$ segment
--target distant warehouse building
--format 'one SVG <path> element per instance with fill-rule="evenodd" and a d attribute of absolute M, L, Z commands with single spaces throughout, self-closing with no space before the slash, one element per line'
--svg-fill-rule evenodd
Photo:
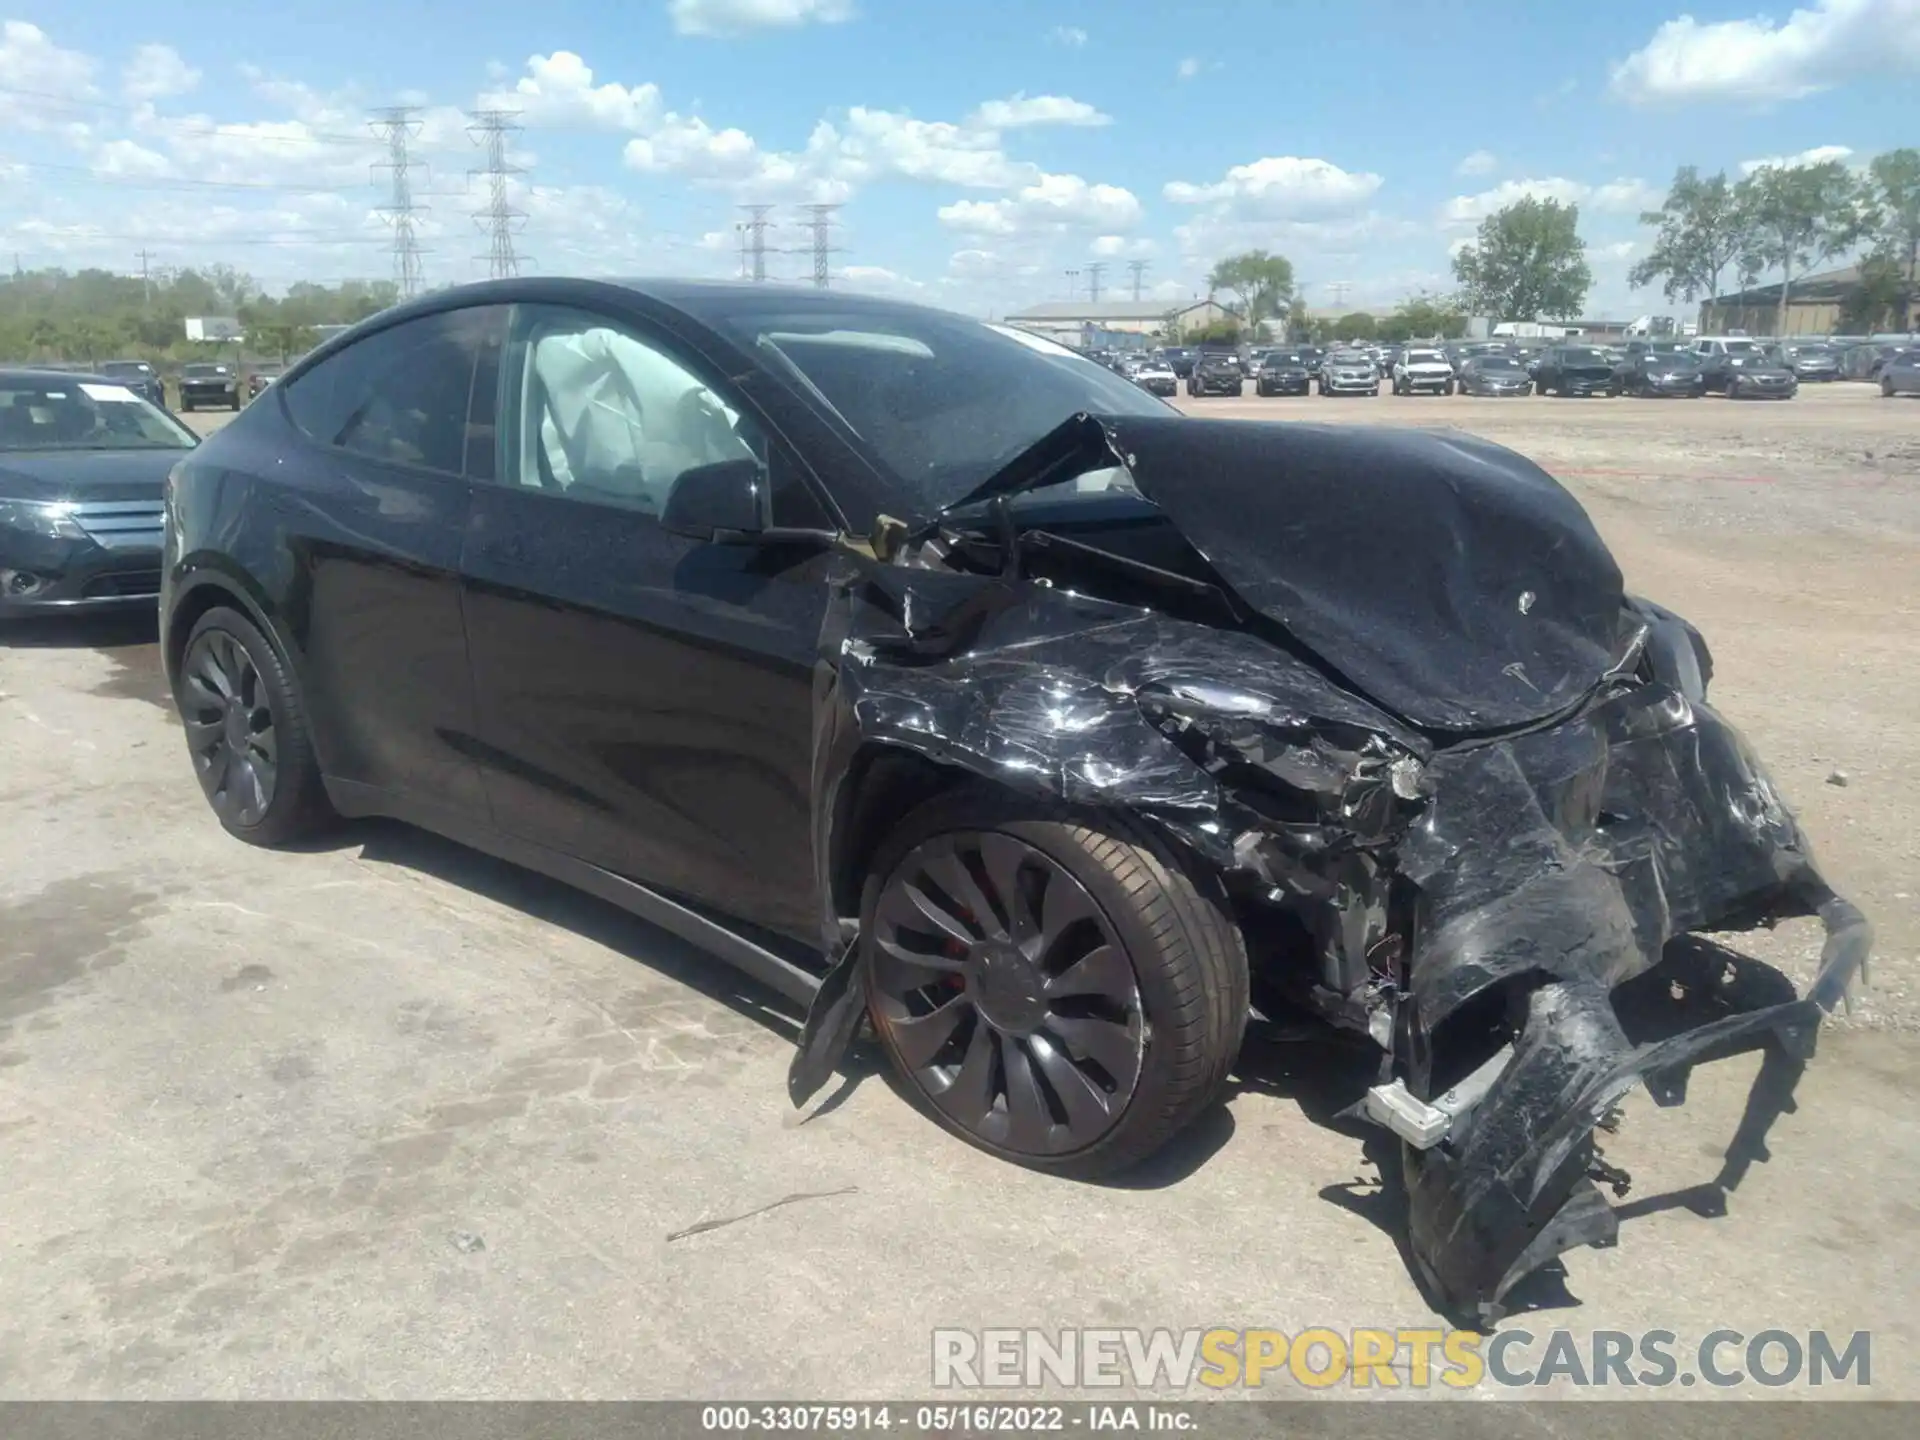
<path fill-rule="evenodd" d="M 1786 335 L 1830 335 L 1844 332 L 1848 326 L 1842 312 L 1861 279 L 1859 267 L 1853 266 L 1794 278 L 1789 289 L 1784 331 Z M 1723 333 L 1734 329 L 1753 335 L 1773 335 L 1779 332 L 1780 284 L 1773 284 L 1713 298 L 1702 306 L 1700 324 L 1703 333 Z"/>
<path fill-rule="evenodd" d="M 1202 300 L 1189 302 L 1077 301 L 1045 303 L 1005 316 L 1006 323 L 1064 344 L 1083 347 L 1124 348 L 1143 344 L 1147 339 L 1182 333 L 1233 317 L 1227 309 L 1213 301 Z"/>

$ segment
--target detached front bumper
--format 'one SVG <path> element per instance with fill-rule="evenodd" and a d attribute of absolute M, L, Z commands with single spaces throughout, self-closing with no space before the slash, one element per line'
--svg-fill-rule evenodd
<path fill-rule="evenodd" d="M 1696 1208 L 1715 1212 L 1755 1159 L 1813 1052 L 1819 1024 L 1864 972 L 1872 936 L 1862 915 L 1822 880 L 1796 822 L 1740 736 L 1706 704 L 1656 684 L 1607 699 L 1580 720 L 1436 764 L 1434 810 L 1402 849 L 1407 872 L 1420 889 L 1399 1052 L 1412 1121 L 1390 1126 L 1410 1141 L 1405 1153 L 1411 1249 L 1418 1271 L 1443 1305 L 1486 1324 L 1498 1319 L 1513 1285 L 1570 1248 L 1614 1243 L 1619 1225 L 1596 1180 L 1624 1195 L 1628 1177 L 1604 1161 L 1595 1142 L 1622 1097 L 1639 1084 L 1663 1107 L 1682 1103 L 1694 1066 L 1759 1049 L 1765 1058 L 1720 1174 L 1691 1194 Z M 1826 930 L 1820 973 L 1803 996 L 1778 972 L 1697 937 L 1816 915 Z M 1447 1114 L 1439 1134 L 1416 1135 L 1422 1108 Z M 1494 1025 L 1504 1024 L 1506 1048 L 1488 1056 Z"/>

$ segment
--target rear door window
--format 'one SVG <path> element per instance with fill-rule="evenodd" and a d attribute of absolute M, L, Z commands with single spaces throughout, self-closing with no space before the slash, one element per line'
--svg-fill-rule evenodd
<path fill-rule="evenodd" d="M 485 367 L 488 386 L 494 370 L 481 364 L 483 357 L 496 354 L 505 322 L 505 307 L 473 307 L 419 317 L 373 333 L 325 359 L 293 381 L 277 386 L 296 425 L 313 440 L 376 460 L 456 476 L 477 470 L 476 478 L 490 478 L 493 458 L 492 394 L 475 397 L 476 371 Z"/>

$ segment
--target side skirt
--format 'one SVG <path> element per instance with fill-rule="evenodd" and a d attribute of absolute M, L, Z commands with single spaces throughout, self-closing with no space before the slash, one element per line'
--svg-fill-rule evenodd
<path fill-rule="evenodd" d="M 396 819 L 551 878 L 605 900 L 708 952 L 802 1007 L 809 1006 L 820 985 L 819 979 L 765 948 L 672 899 L 634 881 L 533 842 L 520 839 L 427 800 L 399 794 L 359 782 L 327 778 L 324 785 L 338 813 L 348 817 L 382 816 Z"/>

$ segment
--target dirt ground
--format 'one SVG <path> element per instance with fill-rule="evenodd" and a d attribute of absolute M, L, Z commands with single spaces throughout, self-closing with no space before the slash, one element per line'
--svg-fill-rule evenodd
<path fill-rule="evenodd" d="M 219 831 L 196 788 L 157 666 L 150 618 L 0 634 L 0 1398 L 833 1398 L 928 1395 L 932 1326 L 1353 1327 L 1437 1324 L 1405 1270 L 1399 1192 L 1381 1184 L 1380 1145 L 1334 1117 L 1371 1077 L 1366 1057 L 1318 1042 L 1255 1035 L 1224 1104 L 1147 1168 L 1113 1185 L 1069 1185 L 992 1161 L 928 1125 L 866 1064 L 804 1117 L 787 1105 L 783 1079 L 800 1016 L 711 961 L 611 907 L 415 831 L 369 823 L 295 853 L 254 851 Z M 1745 1059 L 1703 1069 L 1678 1110 L 1633 1098 L 1607 1157 L 1634 1174 L 1617 1249 L 1578 1252 L 1528 1287 L 1509 1330 L 1674 1330 L 1686 1346 L 1716 1329 L 1872 1332 L 1872 1398 L 1920 1398 L 1920 1116 L 1914 1115 L 1920 955 L 1920 405 L 1837 384 L 1784 403 L 1444 399 L 1183 401 L 1209 418 L 1461 426 L 1534 456 L 1585 500 L 1636 588 L 1696 620 L 1717 654 L 1716 701 L 1745 729 L 1808 825 L 1834 882 L 1865 908 L 1880 933 L 1873 988 L 1811 1066 L 1794 1113 L 1721 1217 L 1693 1201 L 1719 1165 L 1755 1066 Z M 1804 980 L 1815 942 L 1798 924 L 1739 943 Z M 1748 1384 L 1661 1394 L 1755 1398 L 1792 1392 Z"/>

